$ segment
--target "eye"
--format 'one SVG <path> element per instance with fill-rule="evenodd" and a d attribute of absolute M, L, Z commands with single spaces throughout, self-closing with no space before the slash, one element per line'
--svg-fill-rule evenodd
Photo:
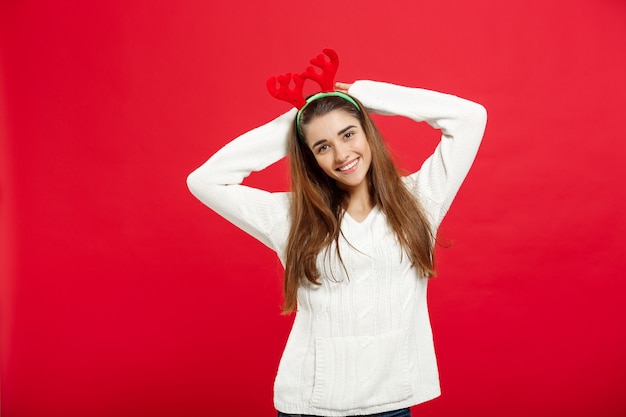
<path fill-rule="evenodd" d="M 327 151 L 330 147 L 329 145 L 325 144 L 321 145 L 317 148 L 317 153 L 323 153 Z"/>
<path fill-rule="evenodd" d="M 344 137 L 345 139 L 349 139 L 354 136 L 355 133 L 351 131 L 350 132 L 346 132 L 344 135 Z"/>

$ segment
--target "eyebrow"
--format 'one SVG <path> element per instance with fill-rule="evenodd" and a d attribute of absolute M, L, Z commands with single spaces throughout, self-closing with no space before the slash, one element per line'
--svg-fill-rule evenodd
<path fill-rule="evenodd" d="M 357 126 L 351 125 L 348 126 L 340 130 L 337 134 L 337 136 L 340 136 L 352 128 L 354 128 Z M 327 141 L 327 139 L 323 139 L 318 141 L 317 141 L 310 147 L 313 149 L 317 146 Z"/>
<path fill-rule="evenodd" d="M 339 136 L 343 134 L 347 131 L 351 129 L 351 128 L 355 128 L 357 126 L 352 125 L 350 125 L 346 127 L 339 131 L 337 135 Z"/>

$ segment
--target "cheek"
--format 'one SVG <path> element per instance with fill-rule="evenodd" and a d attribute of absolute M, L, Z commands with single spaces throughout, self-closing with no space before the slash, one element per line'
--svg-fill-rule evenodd
<path fill-rule="evenodd" d="M 366 141 L 364 141 L 362 147 L 362 154 L 366 157 L 371 160 L 371 147 L 370 147 L 368 142 Z"/>
<path fill-rule="evenodd" d="M 316 161 L 319 167 L 323 169 L 323 170 L 327 170 L 330 165 L 329 159 L 326 154 L 321 156 L 317 156 L 316 159 Z"/>
<path fill-rule="evenodd" d="M 322 171 L 328 175 L 331 175 L 333 171 L 333 162 L 331 157 L 330 159 L 328 155 L 318 155 L 320 156 L 316 156 L 316 161 L 319 167 Z"/>

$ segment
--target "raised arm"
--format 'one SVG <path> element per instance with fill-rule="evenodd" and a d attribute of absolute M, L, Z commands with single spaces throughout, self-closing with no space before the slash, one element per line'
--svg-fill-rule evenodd
<path fill-rule="evenodd" d="M 293 109 L 270 122 L 238 137 L 226 145 L 188 176 L 187 185 L 194 196 L 217 213 L 273 249 L 278 249 L 272 232 L 279 221 L 285 222 L 288 212 L 288 198 L 286 193 L 273 193 L 241 185 L 244 179 L 253 172 L 262 170 L 286 156 L 288 133 L 297 111 Z"/>
<path fill-rule="evenodd" d="M 442 131 L 442 138 L 434 152 L 422 165 L 420 170 L 407 178 L 407 182 L 431 215 L 435 228 L 439 225 L 467 174 L 474 160 L 484 133 L 487 117 L 486 110 L 482 105 L 448 94 L 417 88 L 412 88 L 371 81 L 357 81 L 351 85 L 347 84 L 350 94 L 356 97 L 373 113 L 404 116 L 419 122 L 424 121 L 433 127 Z"/>

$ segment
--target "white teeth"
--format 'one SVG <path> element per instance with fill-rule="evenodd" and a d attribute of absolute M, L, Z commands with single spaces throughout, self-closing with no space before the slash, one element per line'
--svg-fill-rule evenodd
<path fill-rule="evenodd" d="M 343 167 L 338 168 L 339 171 L 346 171 L 352 168 L 358 163 L 358 159 L 355 160 L 349 164 Z"/>

